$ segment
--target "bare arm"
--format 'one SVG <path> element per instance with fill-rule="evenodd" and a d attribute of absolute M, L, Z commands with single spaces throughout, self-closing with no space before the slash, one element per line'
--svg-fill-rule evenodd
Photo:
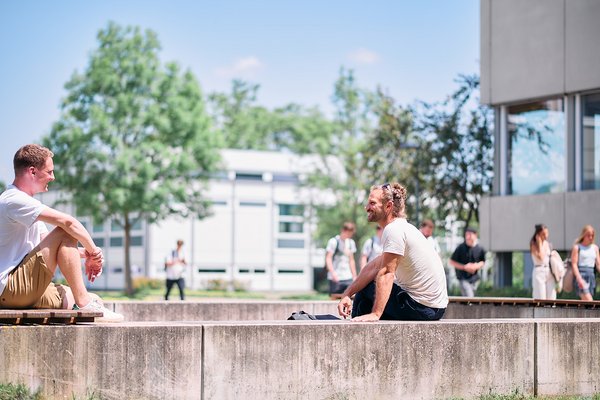
<path fill-rule="evenodd" d="M 354 252 L 349 258 L 350 264 L 350 268 L 352 276 L 353 281 L 354 280 L 357 278 L 356 267 Z"/>
<path fill-rule="evenodd" d="M 91 254 L 97 253 L 100 249 L 96 246 L 91 237 L 83 225 L 75 218 L 65 213 L 56 210 L 49 207 L 45 207 L 36 220 L 41 221 L 61 228 L 70 235 L 79 241 L 87 252 Z"/>
<path fill-rule="evenodd" d="M 338 306 L 338 312 L 340 316 L 347 317 L 351 314 L 352 302 L 351 297 L 356 293 L 364 288 L 375 279 L 378 271 L 381 267 L 383 256 L 381 255 L 366 264 L 361 270 L 356 278 L 344 292 Z"/>
<path fill-rule="evenodd" d="M 378 269 L 375 279 L 375 284 L 376 286 L 374 304 L 371 313 L 357 317 L 353 321 L 378 321 L 383 313 L 390 296 L 395 276 L 395 270 L 402 256 L 391 253 L 383 253 L 382 258 L 382 268 Z"/>
<path fill-rule="evenodd" d="M 338 282 L 338 278 L 333 267 L 333 252 L 327 252 L 326 257 L 326 263 L 327 269 L 331 275 L 332 279 L 334 282 Z"/>
<path fill-rule="evenodd" d="M 574 277 L 577 282 L 579 287 L 582 288 L 586 285 L 579 271 L 578 266 L 579 247 L 577 244 L 573 246 L 571 253 L 571 264 Z"/>

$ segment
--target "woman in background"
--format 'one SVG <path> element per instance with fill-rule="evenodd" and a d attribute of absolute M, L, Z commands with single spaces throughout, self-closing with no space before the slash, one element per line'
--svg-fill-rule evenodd
<path fill-rule="evenodd" d="M 530 251 L 534 267 L 532 273 L 533 298 L 538 299 L 556 299 L 557 294 L 556 289 L 556 282 L 550 268 L 550 257 L 551 249 L 548 241 L 549 233 L 548 228 L 543 224 L 536 224 L 533 236 L 530 241 Z"/>
<path fill-rule="evenodd" d="M 580 235 L 576 240 L 571 253 L 572 268 L 574 277 L 574 285 L 577 294 L 581 300 L 585 300 L 592 301 L 596 285 L 595 274 L 595 268 L 600 270 L 600 258 L 599 249 L 595 243 L 595 229 L 590 225 L 585 225 Z"/>

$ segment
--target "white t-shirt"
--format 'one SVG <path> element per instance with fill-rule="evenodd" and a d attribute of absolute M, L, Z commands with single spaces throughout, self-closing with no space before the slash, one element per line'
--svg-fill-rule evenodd
<path fill-rule="evenodd" d="M 383 249 L 381 239 L 376 235 L 366 240 L 364 244 L 362 250 L 362 255 L 367 256 L 367 263 L 374 259 L 381 254 Z"/>
<path fill-rule="evenodd" d="M 339 235 L 330 239 L 327 244 L 326 251 L 333 253 L 333 258 L 332 263 L 339 280 L 352 280 L 352 272 L 350 268 L 350 259 L 357 250 L 356 245 L 353 239 L 349 239 L 341 240 Z M 327 275 L 328 280 L 332 279 L 330 271 Z M 338 248 L 336 253 L 336 247 Z"/>
<path fill-rule="evenodd" d="M 20 190 L 13 185 L 9 185 L 6 190 L 0 196 L 0 293 L 4 290 L 9 274 L 35 246 L 41 242 L 41 235 L 49 232 L 46 226 L 42 221 L 34 222 L 38 217 L 45 207 L 40 201 Z"/>
<path fill-rule="evenodd" d="M 383 247 L 383 252 L 401 255 L 402 257 L 396 269 L 396 275 L 397 283 L 416 301 L 426 306 L 436 308 L 447 308 L 448 301 L 445 272 L 440 258 L 431 245 L 420 231 L 403 218 L 398 218 L 384 228 L 382 239 Z"/>
<path fill-rule="evenodd" d="M 176 280 L 180 279 L 183 275 L 185 268 L 185 264 L 179 261 L 180 259 L 184 259 L 182 252 L 178 252 L 177 249 L 173 249 L 170 256 L 167 261 L 171 262 L 175 261 L 174 263 L 166 268 L 166 275 L 167 279 L 172 280 Z"/>

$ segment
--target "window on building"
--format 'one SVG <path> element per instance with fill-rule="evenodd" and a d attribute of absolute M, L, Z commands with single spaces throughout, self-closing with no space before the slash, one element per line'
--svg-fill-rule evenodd
<path fill-rule="evenodd" d="M 278 248 L 294 248 L 298 249 L 300 248 L 304 248 L 305 244 L 304 240 L 302 239 L 278 239 Z"/>
<path fill-rule="evenodd" d="M 508 171 L 509 193 L 517 195 L 557 192 L 563 192 L 565 188 L 565 142 L 566 132 L 564 107 L 562 99 L 553 99 L 508 107 L 508 134 L 509 142 Z"/>
<path fill-rule="evenodd" d="M 303 223 L 299 222 L 279 222 L 279 232 L 282 233 L 302 233 L 303 231 Z"/>
<path fill-rule="evenodd" d="M 121 237 L 111 237 L 110 240 L 110 247 L 122 247 L 123 245 L 123 238 Z"/>
<path fill-rule="evenodd" d="M 130 242 L 131 246 L 138 247 L 144 246 L 143 245 L 143 240 L 142 236 L 132 236 Z"/>
<path fill-rule="evenodd" d="M 104 223 L 102 222 L 100 223 L 93 223 L 93 226 L 92 231 L 96 233 L 103 232 L 104 230 Z"/>
<path fill-rule="evenodd" d="M 588 189 L 600 189 L 600 93 L 582 96 L 582 187 L 584 190 Z"/>
<path fill-rule="evenodd" d="M 293 204 L 279 204 L 279 215 L 282 216 L 303 216 L 304 212 L 304 207 L 303 205 Z"/>
<path fill-rule="evenodd" d="M 105 245 L 105 239 L 103 238 L 94 237 L 93 239 L 96 246 L 100 247 L 104 247 Z"/>

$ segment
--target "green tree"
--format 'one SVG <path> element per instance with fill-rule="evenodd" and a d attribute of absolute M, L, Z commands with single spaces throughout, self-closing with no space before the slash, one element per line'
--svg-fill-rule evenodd
<path fill-rule="evenodd" d="M 340 229 L 342 223 L 347 220 L 355 221 L 357 228 L 355 239 L 359 245 L 368 237 L 373 236 L 373 227 L 369 225 L 364 208 L 371 186 L 388 182 L 399 181 L 405 184 L 411 190 L 413 183 L 411 170 L 416 153 L 409 148 L 406 152 L 399 150 L 412 140 L 412 130 L 413 120 L 411 110 L 403 108 L 388 94 L 380 87 L 373 92 L 358 87 L 353 72 L 342 68 L 335 84 L 332 98 L 336 111 L 334 122 L 338 128 L 331 137 L 331 142 L 322 154 L 322 168 L 310 176 L 308 184 L 332 194 L 327 205 L 314 204 L 318 221 L 316 239 L 323 243 Z"/>
<path fill-rule="evenodd" d="M 418 128 L 421 146 L 418 156 L 418 163 L 426 179 L 427 190 L 436 203 L 439 217 L 442 219 L 449 215 L 468 224 L 478 220 L 479 201 L 482 195 L 490 192 L 493 176 L 493 114 L 491 109 L 480 104 L 478 99 L 479 81 L 478 77 L 461 75 L 458 80 L 459 88 L 444 102 L 431 104 L 423 103 L 423 110 L 418 113 Z"/>
<path fill-rule="evenodd" d="M 66 84 L 67 95 L 61 106 L 61 116 L 43 142 L 55 153 L 54 159 L 60 188 L 71 194 L 78 215 L 90 215 L 98 222 L 110 218 L 122 226 L 124 234 L 126 293 L 133 294 L 130 260 L 130 230 L 140 219 L 153 223 L 174 214 L 183 216 L 194 215 L 200 218 L 207 215 L 207 203 L 204 196 L 208 175 L 218 166 L 220 137 L 211 130 L 211 122 L 205 110 L 205 104 L 199 85 L 191 72 L 182 72 L 176 63 L 161 64 L 158 55 L 160 47 L 156 34 L 149 30 L 143 32 L 137 27 L 123 27 L 110 22 L 107 27 L 98 33 L 98 48 L 91 54 L 88 66 L 82 74 L 76 72 Z"/>
<path fill-rule="evenodd" d="M 4 191 L 6 189 L 7 185 L 2 181 L 0 181 L 0 193 Z"/>
<path fill-rule="evenodd" d="M 232 83 L 231 93 L 214 93 L 209 96 L 209 102 L 215 126 L 220 130 L 224 140 L 224 145 L 229 148 L 263 150 L 288 150 L 298 154 L 305 154 L 321 151 L 327 147 L 334 127 L 317 108 L 306 108 L 297 104 L 290 104 L 270 110 L 257 104 L 259 85 L 235 79 Z"/>

